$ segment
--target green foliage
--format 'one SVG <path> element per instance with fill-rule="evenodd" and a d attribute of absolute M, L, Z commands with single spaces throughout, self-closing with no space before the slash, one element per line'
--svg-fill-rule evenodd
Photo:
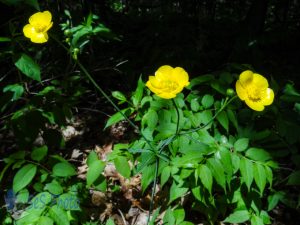
<path fill-rule="evenodd" d="M 242 115 L 238 108 L 238 101 L 234 101 L 235 96 L 229 98 L 225 95 L 222 99 L 223 90 L 222 81 L 211 75 L 206 75 L 192 79 L 189 88 L 191 92 L 184 98 L 183 94 L 178 94 L 174 101 L 161 99 L 155 96 L 151 96 L 150 92 L 139 90 L 143 85 L 138 80 L 138 89 L 134 92 L 130 102 L 122 95 L 114 93 L 115 97 L 123 103 L 128 103 L 129 107 L 133 104 L 135 111 L 128 116 L 135 115 L 134 120 L 140 123 L 140 139 L 134 141 L 128 146 L 116 146 L 110 159 L 115 163 L 117 169 L 123 176 L 128 177 L 127 166 L 120 166 L 119 164 L 127 165 L 127 160 L 138 160 L 135 171 L 142 172 L 142 188 L 144 192 L 157 179 L 162 187 L 170 193 L 166 202 L 170 205 L 180 205 L 180 199 L 189 198 L 195 209 L 201 208 L 204 216 L 212 223 L 221 220 L 230 223 L 241 223 L 249 221 L 253 224 L 268 224 L 270 219 L 262 204 L 261 198 L 267 197 L 270 191 L 273 191 L 274 175 L 274 168 L 278 168 L 277 164 L 269 149 L 263 147 L 271 133 L 263 131 L 258 132 L 243 123 Z M 270 194 L 268 210 L 273 209 L 283 198 L 283 194 Z M 164 222 L 168 224 L 177 224 L 175 215 L 169 208 L 165 213 Z M 210 94 L 193 90 L 198 84 L 211 86 Z M 295 186 L 297 172 L 288 179 Z M 230 77 L 227 85 L 233 81 Z M 139 108 L 137 102 L 142 102 Z M 119 161 L 115 160 L 119 154 Z M 112 125 L 111 120 L 107 124 Z M 143 93 L 142 97 L 138 93 Z"/>

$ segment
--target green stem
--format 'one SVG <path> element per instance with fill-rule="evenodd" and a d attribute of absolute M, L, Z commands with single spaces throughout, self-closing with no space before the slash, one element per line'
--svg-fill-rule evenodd
<path fill-rule="evenodd" d="M 177 119 L 176 130 L 176 136 L 178 134 L 179 128 L 179 122 L 180 116 L 178 108 L 174 99 L 172 99 L 172 101 L 175 107 L 177 115 Z"/>
<path fill-rule="evenodd" d="M 157 181 L 158 171 L 158 167 L 159 161 L 158 157 L 156 157 L 155 168 L 155 172 L 153 186 L 151 195 L 151 199 L 149 209 L 147 221 L 147 225 L 148 225 L 150 221 L 150 217 L 152 213 L 155 193 L 156 189 Z"/>
<path fill-rule="evenodd" d="M 212 121 L 213 122 L 216 117 L 226 108 L 228 104 L 232 102 L 237 96 L 233 96 L 229 101 L 228 98 L 226 98 L 224 103 L 218 111 L 212 118 L 211 120 L 202 126 L 198 127 L 199 128 L 192 129 L 188 131 L 179 133 L 179 135 L 182 135 L 192 133 L 202 129 L 209 125 Z"/>

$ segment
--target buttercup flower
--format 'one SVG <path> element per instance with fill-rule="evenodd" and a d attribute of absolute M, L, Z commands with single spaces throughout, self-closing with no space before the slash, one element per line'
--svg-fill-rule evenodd
<path fill-rule="evenodd" d="M 266 78 L 259 74 L 253 72 L 249 70 L 246 71 L 242 72 L 239 77 L 239 79 L 236 83 L 236 90 L 238 97 L 242 100 L 252 109 L 256 111 L 260 111 L 264 110 L 264 106 L 271 105 L 274 99 L 274 93 L 272 89 L 268 88 L 268 82 Z"/>
<path fill-rule="evenodd" d="M 149 76 L 149 79 L 146 84 L 147 87 L 158 96 L 165 99 L 170 99 L 176 97 L 176 95 L 182 91 L 184 87 L 188 86 L 189 84 L 189 77 L 187 73 L 183 68 L 179 67 L 174 68 L 168 65 L 164 65 L 166 66 L 162 66 L 155 72 L 155 76 Z"/>
<path fill-rule="evenodd" d="M 48 41 L 48 36 L 47 31 L 51 28 L 53 24 L 52 20 L 52 16 L 50 12 L 49 11 L 45 11 L 43 12 L 39 12 L 32 15 L 29 19 L 29 24 L 25 25 L 23 28 L 23 32 L 25 37 L 30 38 L 31 41 L 35 43 L 44 43 Z"/>

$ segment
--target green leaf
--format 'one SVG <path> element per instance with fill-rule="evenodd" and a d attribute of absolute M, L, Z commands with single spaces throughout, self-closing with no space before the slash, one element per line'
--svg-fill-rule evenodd
<path fill-rule="evenodd" d="M 208 94 L 204 95 L 201 101 L 201 103 L 206 109 L 211 107 L 213 105 L 214 101 L 214 97 L 211 95 Z"/>
<path fill-rule="evenodd" d="M 207 160 L 208 162 L 207 166 L 208 165 L 213 176 L 218 184 L 223 187 L 223 188 L 226 192 L 226 188 L 225 183 L 226 183 L 225 178 L 224 169 L 220 161 L 214 158 L 211 158 Z"/>
<path fill-rule="evenodd" d="M 175 183 L 174 181 L 170 189 L 170 198 L 168 204 L 169 204 L 178 198 L 183 196 L 188 190 L 188 188 L 186 188 L 180 187 L 175 184 Z"/>
<path fill-rule="evenodd" d="M 133 108 L 128 108 L 121 110 L 121 112 L 118 112 L 111 116 L 106 123 L 105 127 L 103 128 L 106 129 L 108 127 L 121 121 L 121 120 L 125 120 L 124 116 L 123 115 L 123 114 L 127 116 L 131 115 L 134 110 Z"/>
<path fill-rule="evenodd" d="M 280 191 L 273 194 L 274 195 L 269 195 L 268 198 L 268 211 L 271 211 L 272 210 L 277 206 L 278 202 L 284 198 L 284 192 Z"/>
<path fill-rule="evenodd" d="M 110 218 L 106 221 L 106 225 L 115 225 L 114 221 Z"/>
<path fill-rule="evenodd" d="M 264 166 L 258 163 L 255 163 L 254 166 L 254 179 L 260 191 L 261 196 L 262 196 L 266 183 L 267 179 L 265 170 Z"/>
<path fill-rule="evenodd" d="M 145 113 L 142 119 L 142 126 L 144 126 L 144 124 L 147 124 L 148 127 L 152 129 L 150 130 L 154 130 L 158 122 L 158 116 L 156 111 L 150 109 L 146 114 Z"/>
<path fill-rule="evenodd" d="M 49 211 L 50 217 L 54 220 L 56 224 L 63 225 L 69 225 L 70 223 L 68 217 L 67 212 L 58 206 L 56 205 L 55 205 L 51 207 Z"/>
<path fill-rule="evenodd" d="M 238 139 L 234 144 L 234 147 L 235 151 L 241 152 L 246 150 L 248 147 L 249 143 L 249 139 L 247 138 L 240 138 L 242 139 Z"/>
<path fill-rule="evenodd" d="M 209 168 L 205 165 L 200 165 L 198 169 L 198 173 L 201 181 L 204 186 L 209 192 L 211 195 L 213 179 L 212 174 Z"/>
<path fill-rule="evenodd" d="M 163 187 L 163 186 L 168 180 L 170 176 L 171 172 L 171 168 L 170 166 L 166 166 L 162 171 L 161 176 L 161 187 Z"/>
<path fill-rule="evenodd" d="M 138 81 L 137 89 L 135 91 L 132 97 L 132 101 L 134 106 L 137 107 L 138 107 L 138 106 L 140 103 L 143 96 L 144 83 L 143 82 L 141 78 L 141 76 Z"/>
<path fill-rule="evenodd" d="M 127 158 L 123 156 L 118 156 L 114 159 L 114 163 L 118 172 L 123 176 L 126 178 L 129 178 L 130 177 L 131 169 L 130 171 L 130 166 L 129 166 Z"/>
<path fill-rule="evenodd" d="M 87 159 L 87 165 L 90 166 L 91 166 L 92 163 L 98 160 L 99 160 L 97 153 L 95 151 L 91 151 L 88 156 Z"/>
<path fill-rule="evenodd" d="M 105 167 L 105 163 L 100 160 L 96 160 L 98 161 L 95 161 L 89 166 L 88 171 L 86 177 L 86 179 L 88 187 L 90 187 L 97 179 L 101 174 L 103 171 Z"/>
<path fill-rule="evenodd" d="M 246 155 L 247 157 L 252 159 L 256 161 L 261 161 L 263 162 L 268 160 L 271 159 L 271 155 L 266 151 L 264 149 L 256 148 L 250 148 L 246 151 Z"/>
<path fill-rule="evenodd" d="M 232 223 L 242 223 L 248 221 L 250 219 L 250 215 L 248 211 L 246 210 L 239 210 L 237 211 L 236 211 L 228 216 L 223 222 Z"/>
<path fill-rule="evenodd" d="M 37 81 L 41 81 L 40 70 L 40 68 L 38 64 L 29 56 L 25 54 L 22 54 L 20 58 L 16 61 L 15 66 L 24 74 L 30 78 L 35 80 Z"/>
<path fill-rule="evenodd" d="M 197 98 L 193 99 L 191 101 L 191 107 L 192 111 L 197 112 L 199 110 L 200 106 L 200 105 Z"/>
<path fill-rule="evenodd" d="M 0 37 L 0 42 L 10 42 L 11 40 L 11 38 L 7 37 Z"/>
<path fill-rule="evenodd" d="M 53 175 L 59 177 L 68 177 L 76 175 L 76 171 L 73 165 L 67 162 L 61 162 L 56 164 L 55 164 L 52 171 L 53 171 Z"/>
<path fill-rule="evenodd" d="M 69 210 L 76 211 L 80 210 L 79 200 L 77 196 L 73 194 L 69 193 L 65 193 L 61 195 L 60 194 L 56 201 L 58 206 L 63 209 L 65 210 Z"/>
<path fill-rule="evenodd" d="M 41 225 L 39 224 L 44 225 L 53 225 L 54 223 L 54 221 L 49 217 L 45 216 L 41 216 L 37 222 L 38 225 Z"/>
<path fill-rule="evenodd" d="M 35 147 L 31 153 L 31 159 L 37 161 L 41 161 L 46 156 L 48 151 L 48 147 L 45 145 L 40 147 Z"/>
<path fill-rule="evenodd" d="M 231 109 L 227 109 L 227 114 L 229 121 L 231 121 L 235 128 L 238 129 L 238 123 L 237 118 L 235 114 Z"/>
<path fill-rule="evenodd" d="M 163 224 L 169 224 L 167 225 L 175 224 L 175 219 L 173 211 L 171 208 L 168 208 L 163 218 Z"/>
<path fill-rule="evenodd" d="M 36 174 L 37 170 L 37 166 L 33 164 L 28 164 L 19 169 L 18 171 L 14 177 L 13 182 L 13 189 L 14 193 L 16 193 L 28 185 L 32 180 Z"/>
<path fill-rule="evenodd" d="M 295 171 L 289 175 L 289 179 L 288 180 L 287 185 L 300 185 L 300 170 L 296 171 Z"/>
<path fill-rule="evenodd" d="M 260 217 L 256 215 L 252 215 L 251 218 L 251 225 L 264 225 L 264 223 L 262 219 L 261 217 L 260 219 Z"/>
<path fill-rule="evenodd" d="M 155 175 L 155 164 L 151 164 L 153 165 L 149 165 L 145 166 L 143 170 L 142 171 L 142 177 L 141 182 L 143 193 L 149 185 L 154 179 Z"/>
<path fill-rule="evenodd" d="M 212 80 L 214 79 L 214 76 L 210 74 L 205 74 L 207 75 L 203 75 L 195 78 L 190 81 L 190 85 L 186 88 L 191 89 L 196 85 L 202 84 Z"/>
<path fill-rule="evenodd" d="M 223 111 L 216 117 L 218 121 L 227 132 L 228 132 L 229 126 L 229 121 L 227 115 L 225 111 Z"/>
<path fill-rule="evenodd" d="M 13 95 L 11 100 L 15 101 L 19 99 L 22 95 L 24 93 L 24 89 L 22 85 L 18 84 L 11 84 L 13 85 L 8 85 L 3 88 L 3 93 L 7 92 L 8 91 L 13 92 Z"/>
<path fill-rule="evenodd" d="M 20 191 L 17 196 L 17 201 L 18 203 L 22 203 L 24 204 L 28 202 L 29 198 L 29 191 L 27 189 L 24 189 L 20 190 Z"/>
<path fill-rule="evenodd" d="M 250 190 L 250 188 L 253 181 L 253 163 L 249 160 L 245 158 L 241 158 L 240 163 L 240 170 L 243 182 L 245 182 L 246 185 L 248 189 L 249 192 Z"/>
<path fill-rule="evenodd" d="M 176 224 L 181 224 L 182 221 L 183 223 L 185 216 L 185 212 L 183 208 L 178 209 L 174 210 L 174 211 L 173 213 L 176 220 Z"/>
<path fill-rule="evenodd" d="M 55 180 L 52 180 L 52 182 L 45 185 L 45 186 L 44 190 L 48 190 L 51 193 L 55 195 L 59 195 L 63 193 L 63 189 L 61 185 Z"/>
<path fill-rule="evenodd" d="M 124 94 L 119 91 L 114 91 L 113 93 L 112 91 L 112 96 L 117 99 L 121 101 L 126 101 L 127 100 Z"/>

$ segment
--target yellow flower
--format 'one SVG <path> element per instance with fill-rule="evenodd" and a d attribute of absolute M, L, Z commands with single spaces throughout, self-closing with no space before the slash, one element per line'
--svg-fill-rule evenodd
<path fill-rule="evenodd" d="M 246 71 L 242 72 L 239 77 L 239 79 L 236 83 L 236 90 L 238 97 L 242 100 L 252 109 L 256 111 L 260 111 L 264 110 L 264 106 L 271 105 L 274 99 L 274 93 L 272 89 L 268 88 L 268 82 L 266 78 L 259 74 L 253 72 L 249 70 Z"/>
<path fill-rule="evenodd" d="M 179 67 L 174 68 L 168 65 L 164 65 L 166 66 L 162 66 L 155 72 L 155 76 L 149 76 L 149 79 L 146 84 L 147 87 L 158 96 L 165 99 L 170 99 L 176 97 L 176 95 L 182 91 L 184 87 L 188 86 L 189 84 L 189 77 L 187 73 L 183 68 Z"/>
<path fill-rule="evenodd" d="M 35 43 L 44 43 L 48 41 L 48 36 L 47 31 L 51 28 L 53 24 L 52 20 L 52 16 L 50 12 L 49 11 L 45 11 L 43 12 L 39 12 L 32 15 L 29 19 L 29 24 L 25 25 L 23 28 L 23 32 L 25 36 L 25 37 L 30 38 L 31 41 Z"/>

